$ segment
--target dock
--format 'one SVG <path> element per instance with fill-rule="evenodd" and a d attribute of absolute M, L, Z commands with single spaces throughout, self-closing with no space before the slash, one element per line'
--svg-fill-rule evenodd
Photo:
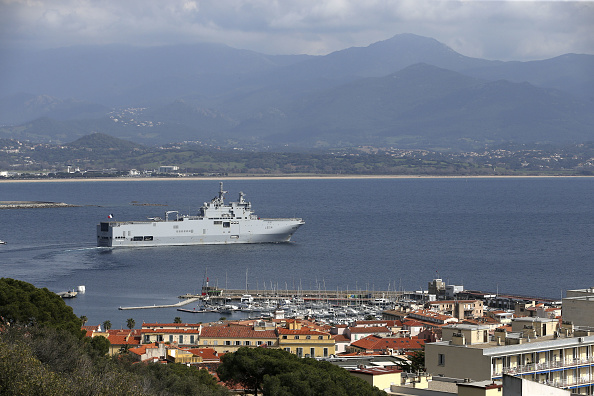
<path fill-rule="evenodd" d="M 163 308 L 171 308 L 183 306 L 197 301 L 200 300 L 200 297 L 192 297 L 194 298 L 189 298 L 183 301 L 181 301 L 175 304 L 155 305 L 149 306 L 127 307 L 119 307 L 119 310 L 131 310 L 142 309 Z"/>

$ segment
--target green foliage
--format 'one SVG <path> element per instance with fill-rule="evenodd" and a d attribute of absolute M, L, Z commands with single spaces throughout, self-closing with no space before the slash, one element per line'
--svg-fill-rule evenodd
<path fill-rule="evenodd" d="M 0 281 L 0 313 L 4 322 L 0 327 L 0 395 L 164 395 L 179 395 L 196 394 L 212 396 L 228 394 L 207 371 L 175 364 L 166 365 L 156 364 L 139 365 L 130 355 L 114 359 L 107 356 L 110 344 L 105 337 L 82 338 L 81 322 L 64 303 L 60 297 L 45 289 L 38 289 L 27 283 L 3 277 Z M 128 319 L 129 326 L 134 327 L 134 319 Z M 103 326 L 111 327 L 107 320 Z"/>
<path fill-rule="evenodd" d="M 85 338 L 85 341 L 87 341 L 87 348 L 89 355 L 94 356 L 100 357 L 101 356 L 105 356 L 109 351 L 111 344 L 108 339 L 102 336 L 97 336 L 90 338 Z"/>
<path fill-rule="evenodd" d="M 155 396 L 196 394 L 209 396 L 227 395 L 227 390 L 217 384 L 214 378 L 207 371 L 176 364 L 137 364 L 136 359 L 129 354 L 111 358 L 102 354 L 101 348 L 105 348 L 107 340 L 100 336 L 90 339 L 80 340 L 65 331 L 46 328 L 8 326 L 0 331 L 0 395 L 144 395 Z"/>
<path fill-rule="evenodd" d="M 80 339 L 86 334 L 81 329 L 82 320 L 74 314 L 72 308 L 66 305 L 61 297 L 50 291 L 46 288 L 41 289 L 23 281 L 7 278 L 0 278 L 0 315 L 5 323 L 39 326 L 66 330 Z"/>
<path fill-rule="evenodd" d="M 127 326 L 129 329 L 133 329 L 135 326 L 135 320 L 132 318 L 128 318 L 127 321 Z"/>
<path fill-rule="evenodd" d="M 21 341 L 8 343 L 6 342 L 0 342 L 0 394 L 7 395 L 61 395 L 66 393 L 67 386 L 59 375 L 51 371 L 38 360 L 32 353 L 31 349 Z"/>
<path fill-rule="evenodd" d="M 408 371 L 412 372 L 423 371 L 425 370 L 425 353 L 424 349 L 420 351 L 416 351 L 411 355 L 409 356 L 409 360 L 412 362 Z"/>
<path fill-rule="evenodd" d="M 175 317 L 173 323 L 182 323 L 182 321 L 181 317 Z"/>
<path fill-rule="evenodd" d="M 307 358 L 303 359 L 285 351 L 277 349 L 255 348 L 248 348 L 244 347 L 233 353 L 225 354 L 222 358 L 222 363 L 217 370 L 220 379 L 233 384 L 239 384 L 250 390 L 256 394 L 261 391 L 263 395 L 346 395 L 385 395 L 385 392 L 371 386 L 364 381 L 351 375 L 345 370 L 330 363 Z"/>
<path fill-rule="evenodd" d="M 106 331 L 110 330 L 112 326 L 111 321 L 107 320 L 106 321 L 102 323 L 104 324 L 103 325 L 104 331 Z"/>
<path fill-rule="evenodd" d="M 122 368 L 133 376 L 142 378 L 146 387 L 157 394 L 190 395 L 227 395 L 229 391 L 217 384 L 213 376 L 204 369 L 198 369 L 179 364 L 134 364 L 125 358 L 117 360 Z"/>
<path fill-rule="evenodd" d="M 85 343 L 67 332 L 50 328 L 10 326 L 0 331 L 0 394 L 31 395 L 103 395 L 107 394 L 122 395 L 141 395 L 139 380 L 125 376 L 123 372 L 114 370 L 107 357 L 92 357 L 85 352 Z"/>

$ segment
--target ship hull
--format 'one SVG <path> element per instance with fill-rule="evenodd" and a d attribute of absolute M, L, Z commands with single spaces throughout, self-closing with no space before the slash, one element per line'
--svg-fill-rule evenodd
<path fill-rule="evenodd" d="M 252 243 L 278 243 L 289 242 L 293 234 L 304 222 L 300 219 L 245 219 L 226 221 L 215 221 L 203 218 L 193 219 L 184 218 L 177 221 L 120 222 L 103 222 L 97 225 L 97 246 L 104 247 L 137 247 L 187 245 L 245 244 Z"/>

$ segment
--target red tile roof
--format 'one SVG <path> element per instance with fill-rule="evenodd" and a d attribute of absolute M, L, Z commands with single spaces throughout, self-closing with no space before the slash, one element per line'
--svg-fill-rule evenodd
<path fill-rule="evenodd" d="M 236 326 L 232 327 L 224 326 L 211 326 L 202 328 L 201 338 L 241 338 L 264 339 L 276 339 L 277 337 L 274 330 L 254 330 L 249 327 L 242 327 Z"/>
<path fill-rule="evenodd" d="M 169 327 L 173 328 L 190 327 L 200 327 L 201 324 L 197 323 L 142 323 L 142 328 L 164 328 Z"/>
<path fill-rule="evenodd" d="M 186 349 L 193 354 L 193 355 L 202 357 L 203 361 L 206 362 L 220 361 L 220 357 L 218 353 L 212 348 L 189 348 L 191 349 Z"/>
<path fill-rule="evenodd" d="M 402 322 L 398 320 L 358 320 L 354 322 L 354 326 L 359 327 L 359 326 L 370 325 L 382 326 L 383 325 L 387 327 L 400 327 L 402 324 Z"/>
<path fill-rule="evenodd" d="M 140 355 L 142 355 L 147 352 L 145 351 L 148 349 L 155 349 L 159 347 L 156 344 L 152 343 L 150 344 L 145 344 L 134 348 L 130 348 L 129 351 L 135 354 Z"/>
<path fill-rule="evenodd" d="M 344 335 L 343 334 L 339 334 L 337 335 L 332 335 L 331 338 L 335 340 L 336 343 L 340 342 L 349 343 L 350 341 L 350 339 Z"/>
<path fill-rule="evenodd" d="M 349 330 L 351 334 L 362 334 L 381 333 L 391 333 L 392 331 L 386 327 L 375 327 L 369 326 L 371 327 L 350 327 Z"/>
<path fill-rule="evenodd" d="M 282 328 L 278 328 L 277 330 L 278 334 L 285 335 L 329 335 L 328 333 L 316 330 L 309 329 L 307 328 L 303 328 L 299 330 L 293 330 Z"/>
<path fill-rule="evenodd" d="M 163 333 L 172 334 L 200 334 L 200 330 L 198 329 L 148 329 L 142 328 L 144 329 L 141 329 L 142 334 L 154 334 L 158 333 L 159 334 Z"/>

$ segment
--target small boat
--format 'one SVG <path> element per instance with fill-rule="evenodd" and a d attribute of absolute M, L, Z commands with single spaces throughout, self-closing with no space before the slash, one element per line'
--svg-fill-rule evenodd
<path fill-rule="evenodd" d="M 6 241 L 0 240 L 0 245 L 4 245 L 8 243 Z"/>
<path fill-rule="evenodd" d="M 78 293 L 76 291 L 72 290 L 73 291 L 67 291 L 55 293 L 59 296 L 63 298 L 72 298 L 76 297 Z"/>

